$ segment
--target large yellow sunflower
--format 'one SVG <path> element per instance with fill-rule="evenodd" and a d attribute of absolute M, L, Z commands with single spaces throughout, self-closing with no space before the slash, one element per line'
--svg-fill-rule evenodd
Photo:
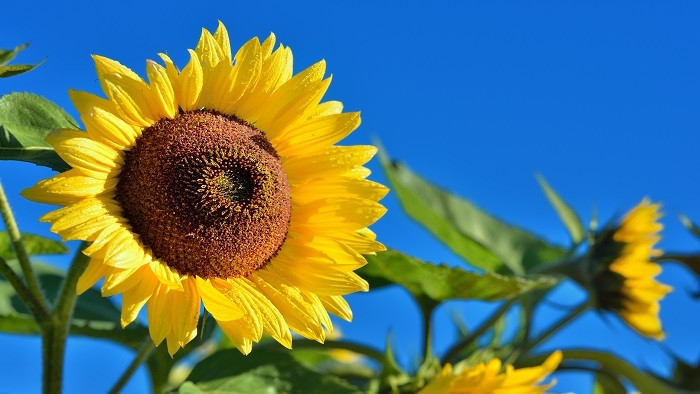
<path fill-rule="evenodd" d="M 349 321 L 353 315 L 342 295 L 368 289 L 368 283 L 352 272 L 366 263 L 362 255 L 385 249 L 367 227 L 383 215 L 386 209 L 377 202 L 388 192 L 384 186 L 365 179 L 370 172 L 363 165 L 377 152 L 373 146 L 334 146 L 360 125 L 360 113 L 343 113 L 340 101 L 320 102 L 332 79 L 324 77 L 324 60 L 293 76 L 291 49 L 281 45 L 276 48 L 273 33 L 261 44 L 255 37 L 242 46 L 233 57 L 226 29 L 221 22 L 213 35 L 205 29 L 187 65 L 180 71 L 166 54 L 158 54 L 166 66 L 147 60 L 147 81 L 114 60 L 94 55 L 98 77 L 107 99 L 83 92 L 69 92 L 87 130 L 58 130 L 46 138 L 72 169 L 43 181 L 22 193 L 31 200 L 65 206 L 42 217 L 65 240 L 85 240 L 93 243 L 83 252 L 92 258 L 77 287 L 82 293 L 104 277 L 103 296 L 123 295 L 122 324 L 126 327 L 146 304 L 151 337 L 157 346 L 165 339 L 171 355 L 195 337 L 201 302 L 243 354 L 248 353 L 265 332 L 288 348 L 292 343 L 290 328 L 306 338 L 324 342 L 325 330 L 332 331 L 329 312 Z"/>
<path fill-rule="evenodd" d="M 499 359 L 493 359 L 486 363 L 480 363 L 471 368 L 467 367 L 455 371 L 450 364 L 446 365 L 438 376 L 418 393 L 421 394 L 495 394 L 528 393 L 536 394 L 543 393 L 556 384 L 555 380 L 543 385 L 537 385 L 542 381 L 558 367 L 562 360 L 562 354 L 559 350 L 549 356 L 542 365 L 533 367 L 516 369 L 511 365 L 506 365 L 504 371 L 502 363 Z"/>
<path fill-rule="evenodd" d="M 659 282 L 654 278 L 663 270 L 653 259 L 661 254 L 660 250 L 655 249 L 655 245 L 660 239 L 659 233 L 663 227 L 658 221 L 661 217 L 660 204 L 652 204 L 646 198 L 628 212 L 617 227 L 601 234 L 594 249 L 593 260 L 598 262 L 598 266 L 594 267 L 593 284 L 598 306 L 604 309 L 614 311 L 630 326 L 643 335 L 662 340 L 664 335 L 659 317 L 659 302 L 672 288 Z"/>

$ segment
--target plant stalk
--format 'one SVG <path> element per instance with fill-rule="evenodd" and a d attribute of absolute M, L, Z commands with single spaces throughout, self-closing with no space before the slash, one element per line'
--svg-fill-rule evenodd
<path fill-rule="evenodd" d="M 505 313 L 509 310 L 511 306 L 515 303 L 516 299 L 515 298 L 507 301 L 497 310 L 483 323 L 472 333 L 461 340 L 450 348 L 440 362 L 443 364 L 450 362 L 455 362 L 461 351 L 468 347 L 481 336 Z"/>
<path fill-rule="evenodd" d="M 147 359 L 155 348 L 152 341 L 150 337 L 148 337 L 141 346 L 138 351 L 134 359 L 109 392 L 111 394 L 116 394 L 120 392 L 132 376 L 137 370 L 140 365 Z"/>
<path fill-rule="evenodd" d="M 586 300 L 571 311 L 571 313 L 552 325 L 535 340 L 526 342 L 519 351 L 519 355 L 526 355 L 531 350 L 538 345 L 549 338 L 552 335 L 567 324 L 576 318 L 582 313 L 592 306 L 590 300 Z"/>
<path fill-rule="evenodd" d="M 49 311 L 43 306 L 39 302 L 31 291 L 24 283 L 18 275 L 11 268 L 4 259 L 0 258 L 0 272 L 10 283 L 15 290 L 19 298 L 27 307 L 40 326 L 50 319 Z"/>
<path fill-rule="evenodd" d="M 65 354 L 65 348 L 71 321 L 77 297 L 76 286 L 79 278 L 85 270 L 90 259 L 81 252 L 87 247 L 88 243 L 84 241 L 78 249 L 68 270 L 57 298 L 49 325 L 42 330 L 43 340 L 43 357 L 44 361 L 43 380 L 43 391 L 47 394 L 61 393 L 63 365 Z"/>
<path fill-rule="evenodd" d="M 48 311 L 48 304 L 42 291 L 37 277 L 31 265 L 25 246 L 21 239 L 21 234 L 5 193 L 2 185 L 0 182 L 0 211 L 16 255 L 19 262 L 29 289 L 33 295 L 37 303 L 46 311 Z"/>

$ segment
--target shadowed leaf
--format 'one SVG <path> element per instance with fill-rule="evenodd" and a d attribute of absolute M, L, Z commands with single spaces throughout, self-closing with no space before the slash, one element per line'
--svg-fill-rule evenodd
<path fill-rule="evenodd" d="M 186 383 L 179 388 L 179 392 L 184 394 L 207 393 L 248 393 L 252 394 L 273 393 L 305 394 L 324 393 L 360 393 L 359 389 L 336 377 L 315 372 L 305 367 L 291 356 L 288 352 L 259 348 L 246 357 L 236 350 L 229 349 L 219 351 L 198 363 L 191 372 Z"/>

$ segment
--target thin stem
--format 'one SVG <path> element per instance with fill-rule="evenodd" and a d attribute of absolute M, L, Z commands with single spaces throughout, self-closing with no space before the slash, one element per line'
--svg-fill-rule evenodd
<path fill-rule="evenodd" d="M 293 348 L 310 348 L 333 349 L 340 349 L 347 350 L 364 355 L 382 363 L 384 359 L 384 354 L 378 350 L 358 343 L 343 341 L 338 341 L 326 340 L 323 344 L 309 340 L 295 340 L 293 344 Z"/>
<path fill-rule="evenodd" d="M 109 393 L 114 394 L 118 393 L 126 384 L 132 376 L 137 370 L 140 365 L 146 360 L 155 348 L 152 341 L 149 336 L 143 343 L 139 349 L 134 359 L 112 388 L 110 389 Z"/>
<path fill-rule="evenodd" d="M 0 184 L 0 214 L 1 214 L 9 235 L 29 289 L 32 293 L 37 302 L 44 310 L 48 310 L 46 299 L 42 291 L 36 275 L 32 267 L 27 253 L 24 244 L 21 239 L 21 234 L 18 228 L 16 221 L 1 183 Z"/>
<path fill-rule="evenodd" d="M 52 324 L 43 330 L 43 348 L 44 368 L 43 373 L 44 393 L 60 393 L 66 342 L 70 327 L 70 323 L 77 298 L 76 285 L 79 278 L 85 270 L 90 259 L 82 253 L 88 243 L 83 242 L 78 249 L 69 268 L 57 298 L 52 317 Z"/>
<path fill-rule="evenodd" d="M 67 272 L 55 304 L 54 313 L 59 319 L 67 325 L 71 318 L 77 297 L 76 287 L 79 279 L 86 269 L 90 258 L 82 253 L 84 249 L 88 246 L 88 242 L 82 242 L 75 254 L 74 258 Z"/>
<path fill-rule="evenodd" d="M 536 339 L 530 342 L 526 342 L 519 351 L 518 353 L 522 355 L 526 354 L 535 347 L 547 339 L 557 331 L 577 317 L 591 306 L 590 300 L 586 300 L 574 309 L 572 310 L 570 314 L 553 324 Z"/>
<path fill-rule="evenodd" d="M 423 362 L 425 363 L 432 355 L 432 338 L 431 321 L 433 306 L 429 305 L 419 302 L 419 306 L 421 310 L 422 317 L 423 339 L 423 345 L 424 355 Z"/>
<path fill-rule="evenodd" d="M 509 310 L 511 306 L 515 303 L 516 299 L 511 299 L 507 301 L 471 334 L 461 340 L 451 348 L 450 348 L 442 359 L 442 364 L 455 361 L 461 352 L 468 347 L 482 335 L 505 313 Z"/>
<path fill-rule="evenodd" d="M 30 290 L 21 279 L 11 268 L 4 259 L 0 258 L 0 272 L 10 283 L 15 290 L 19 298 L 27 307 L 30 311 L 32 315 L 37 321 L 41 325 L 50 318 L 48 310 L 40 304 Z"/>

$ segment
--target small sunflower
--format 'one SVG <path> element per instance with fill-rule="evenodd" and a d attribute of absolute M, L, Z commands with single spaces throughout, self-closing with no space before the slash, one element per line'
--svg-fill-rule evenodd
<path fill-rule="evenodd" d="M 664 335 L 658 314 L 660 309 L 659 302 L 673 288 L 658 282 L 655 278 L 662 270 L 659 264 L 653 261 L 654 257 L 661 255 L 661 251 L 654 248 L 660 237 L 659 233 L 663 227 L 659 222 L 661 216 L 659 203 L 653 204 L 646 198 L 626 214 L 618 226 L 600 234 L 594 247 L 592 260 L 597 266 L 593 268 L 592 282 L 598 306 L 603 309 L 614 311 L 630 326 L 641 334 L 659 340 L 663 339 Z"/>
<path fill-rule="evenodd" d="M 291 48 L 280 45 L 275 49 L 274 33 L 261 44 L 256 37 L 246 43 L 232 56 L 228 33 L 221 22 L 213 35 L 205 29 L 187 65 L 180 71 L 166 54 L 159 54 L 164 66 L 148 59 L 146 66 L 148 81 L 114 60 L 94 55 L 98 77 L 107 99 L 83 92 L 69 91 L 87 131 L 58 130 L 46 138 L 72 169 L 41 182 L 22 193 L 31 200 L 65 206 L 42 217 L 63 240 L 84 240 L 92 243 L 84 252 L 91 260 L 77 287 L 80 294 L 104 277 L 102 296 L 122 295 L 122 326 L 130 324 L 146 304 L 150 334 L 156 346 L 166 339 L 171 355 L 195 337 L 201 302 L 241 352 L 248 353 L 265 332 L 285 346 L 291 348 L 291 331 L 322 343 L 332 328 L 328 312 L 350 321 L 352 313 L 343 295 L 368 289 L 368 283 L 352 271 L 367 263 L 362 255 L 384 250 L 368 227 L 386 212 L 378 201 L 387 194 L 387 187 L 364 179 L 371 173 L 363 166 L 377 152 L 374 146 L 338 146 L 334 145 L 360 125 L 360 113 L 342 113 L 343 105 L 336 101 L 320 102 L 332 79 L 326 77 L 324 60 L 293 76 Z"/>
<path fill-rule="evenodd" d="M 556 351 L 547 358 L 542 365 L 534 367 L 516 369 L 511 365 L 506 365 L 502 372 L 502 362 L 498 359 L 494 359 L 486 363 L 480 363 L 475 366 L 465 368 L 460 371 L 454 370 L 450 364 L 445 365 L 439 376 L 419 392 L 419 394 L 482 394 L 543 393 L 556 384 L 556 379 L 545 385 L 537 385 L 542 381 L 558 367 L 562 359 L 561 351 Z"/>

